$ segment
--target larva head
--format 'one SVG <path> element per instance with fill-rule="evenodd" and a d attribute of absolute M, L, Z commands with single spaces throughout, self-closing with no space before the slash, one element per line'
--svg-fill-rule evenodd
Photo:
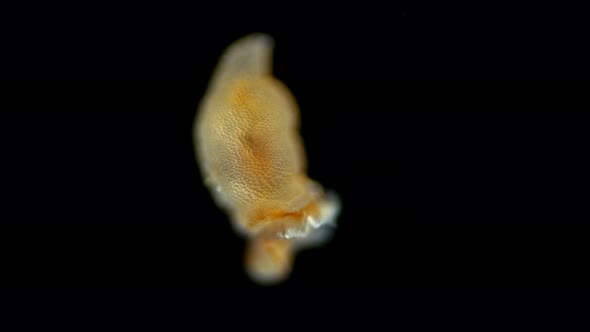
<path fill-rule="evenodd" d="M 290 240 L 266 238 L 262 237 L 251 240 L 246 251 L 245 260 L 245 269 L 249 277 L 253 280 L 262 285 L 270 285 L 278 283 L 288 277 L 292 269 L 294 255 L 292 245 Z"/>
<path fill-rule="evenodd" d="M 246 252 L 245 261 L 245 268 L 250 278 L 261 285 L 273 285 L 286 279 L 291 272 L 295 256 L 298 250 L 317 246 L 322 244 L 331 238 L 334 228 L 334 222 L 340 207 L 337 196 L 330 193 L 317 202 L 313 203 L 312 211 L 305 211 L 295 214 L 271 220 L 260 226 L 260 231 L 253 236 Z"/>

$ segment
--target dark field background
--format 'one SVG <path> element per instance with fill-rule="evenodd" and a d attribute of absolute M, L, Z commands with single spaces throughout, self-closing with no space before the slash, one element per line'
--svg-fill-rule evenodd
<path fill-rule="evenodd" d="M 251 32 L 267 32 L 276 39 L 275 75 L 290 87 L 301 107 L 302 131 L 309 162 L 309 175 L 340 195 L 343 206 L 334 240 L 322 248 L 299 253 L 292 277 L 280 287 L 587 287 L 589 276 L 585 268 L 588 260 L 587 83 L 564 80 L 588 77 L 574 33 L 583 23 L 558 11 L 559 30 L 530 12 L 525 25 L 518 10 L 498 21 L 496 13 L 474 8 L 418 8 L 402 4 L 386 11 L 345 8 L 346 12 L 296 13 L 262 21 L 240 18 L 222 20 L 194 10 L 175 16 L 155 8 L 135 11 L 98 14 L 36 24 L 12 25 L 16 32 L 8 34 L 8 58 L 2 71 L 0 134 L 2 141 L 2 214 L 0 227 L 3 287 L 239 287 L 257 287 L 246 278 L 241 265 L 244 241 L 233 232 L 225 215 L 216 207 L 202 184 L 194 158 L 191 134 L 193 117 L 220 52 L 235 39 Z"/>

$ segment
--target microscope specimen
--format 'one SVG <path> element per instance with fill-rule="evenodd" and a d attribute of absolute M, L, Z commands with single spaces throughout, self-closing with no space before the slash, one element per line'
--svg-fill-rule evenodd
<path fill-rule="evenodd" d="M 272 54 L 274 43 L 270 36 L 262 34 L 252 34 L 238 40 L 229 46 L 222 55 L 199 107 L 194 125 L 194 140 L 197 159 L 205 184 L 210 190 L 217 205 L 228 214 L 235 230 L 248 240 L 245 258 L 245 269 L 250 278 L 257 283 L 267 285 L 279 283 L 289 276 L 297 250 L 322 244 L 331 237 L 340 208 L 339 198 L 333 193 L 324 191 L 321 185 L 307 177 L 305 151 L 298 131 L 299 121 L 299 109 L 289 89 L 272 75 Z"/>

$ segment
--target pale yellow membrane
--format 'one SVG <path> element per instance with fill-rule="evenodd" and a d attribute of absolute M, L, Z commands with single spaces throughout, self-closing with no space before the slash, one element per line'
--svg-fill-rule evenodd
<path fill-rule="evenodd" d="M 286 86 L 272 76 L 272 57 L 273 41 L 268 35 L 254 34 L 240 39 L 229 46 L 223 54 L 211 80 L 209 87 L 200 104 L 194 127 L 194 135 L 197 158 L 205 181 L 218 205 L 228 213 L 236 230 L 250 239 L 245 259 L 246 270 L 252 279 L 261 284 L 272 284 L 284 280 L 291 272 L 295 250 L 315 245 L 327 241 L 330 233 L 323 226 L 333 224 L 339 210 L 339 203 L 335 194 L 325 195 L 321 186 L 307 177 L 305 173 L 306 163 L 303 145 L 298 132 L 299 113 L 296 101 Z"/>

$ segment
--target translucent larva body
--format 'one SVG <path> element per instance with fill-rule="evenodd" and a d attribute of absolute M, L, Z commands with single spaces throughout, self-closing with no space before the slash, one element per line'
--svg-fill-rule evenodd
<path fill-rule="evenodd" d="M 339 209 L 339 202 L 334 194 L 325 194 L 321 186 L 307 177 L 305 173 L 306 163 L 302 141 L 298 132 L 299 112 L 294 98 L 286 87 L 272 76 L 272 40 L 268 35 L 252 34 L 231 44 L 223 54 L 211 80 L 209 87 L 200 104 L 194 127 L 194 135 L 197 158 L 205 181 L 218 205 L 228 213 L 237 231 L 247 237 L 250 241 L 245 258 L 246 271 L 254 281 L 265 284 L 275 283 L 285 279 L 291 270 L 295 251 L 299 248 L 324 242 L 330 233 L 328 228 L 322 226 L 333 224 Z"/>

